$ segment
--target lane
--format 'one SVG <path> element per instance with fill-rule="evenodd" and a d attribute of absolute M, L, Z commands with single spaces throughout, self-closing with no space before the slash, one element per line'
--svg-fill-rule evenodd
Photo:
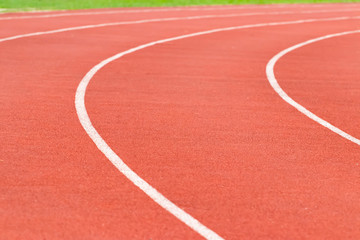
<path fill-rule="evenodd" d="M 277 12 L 273 14 L 254 13 L 236 14 L 214 15 L 206 15 L 196 16 L 180 17 L 160 18 L 156 18 L 150 19 L 114 22 L 100 24 L 86 25 L 73 27 L 61 28 L 53 30 L 35 32 L 16 35 L 1 38 L 0 42 L 12 41 L 13 40 L 31 37 L 58 33 L 91 29 L 101 28 L 113 26 L 133 25 L 140 24 L 153 23 L 162 22 L 185 21 L 210 19 L 225 18 L 251 17 L 264 15 L 273 16 L 286 16 L 289 14 L 294 14 L 294 12 L 288 11 L 286 12 Z M 351 16 L 343 17 L 335 17 L 322 18 L 324 19 L 335 20 L 347 18 L 352 18 Z M 307 11 L 303 13 L 318 14 L 320 12 Z M 338 11 L 331 11 L 332 14 L 340 12 L 349 12 L 344 10 Z M 353 12 L 353 18 L 359 17 L 354 14 L 358 12 Z M 321 14 L 325 13 L 330 14 L 326 11 L 322 11 Z M 353 10 L 349 11 L 352 12 Z"/>
<path fill-rule="evenodd" d="M 67 27 L 72 27 L 93 24 L 97 24 L 122 21 L 127 21 L 143 19 L 178 17 L 182 17 L 204 15 L 244 14 L 243 18 L 248 16 L 245 14 L 253 14 L 260 15 L 259 17 L 264 14 L 277 14 L 275 13 L 291 15 L 295 12 L 301 12 L 305 15 L 311 15 L 311 10 L 316 14 L 320 14 L 323 12 L 331 11 L 335 13 L 341 11 L 345 14 L 350 11 L 358 14 L 359 12 L 360 5 L 349 5 L 345 4 L 340 6 L 335 5 L 331 5 L 327 7 L 309 7 L 305 7 L 297 9 L 294 6 L 284 7 L 265 8 L 261 6 L 257 8 L 245 9 L 234 9 L 214 8 L 214 10 L 207 10 L 209 11 L 199 10 L 195 11 L 196 8 L 191 11 L 185 10 L 171 11 L 135 13 L 123 13 L 106 15 L 99 14 L 91 16 L 68 16 L 60 18 L 40 19 L 14 20 L 4 21 L 0 21 L 0 37 L 6 37 L 21 34 L 55 29 Z"/>
<path fill-rule="evenodd" d="M 117 62 L 112 63 L 96 76 L 90 84 L 87 101 L 89 113 L 95 127 L 112 148 L 141 176 L 176 203 L 227 239 L 255 239 L 267 237 L 285 239 L 321 238 L 336 239 L 344 235 L 356 239 L 359 235 L 356 221 L 359 210 L 355 200 L 359 195 L 358 186 L 359 172 L 354 169 L 359 153 L 359 149 L 299 115 L 279 100 L 267 83 L 265 72 L 266 61 L 282 47 L 331 31 L 351 30 L 358 25 L 358 21 L 327 24 L 322 23 L 306 24 L 299 26 L 266 28 L 266 30 L 253 30 L 202 37 L 152 47 L 125 57 Z"/>
<path fill-rule="evenodd" d="M 12 238 L 25 235 L 35 239 L 40 235 L 54 239 L 75 239 L 80 237 L 110 239 L 116 237 L 141 239 L 152 237 L 156 239 L 170 238 L 175 239 L 197 239 L 197 235 L 170 216 L 166 214 L 121 176 L 93 146 L 77 122 L 73 105 L 73 94 L 79 80 L 85 72 L 98 62 L 114 53 L 148 41 L 197 30 L 208 29 L 210 25 L 216 27 L 233 25 L 232 19 L 214 21 L 184 22 L 174 29 L 173 23 L 151 24 L 147 27 L 153 30 L 145 33 L 141 27 L 128 26 L 120 29 L 116 28 L 92 30 L 75 33 L 40 37 L 3 43 L 1 61 L 1 88 L 8 91 L 1 91 L 2 109 L 1 121 L 7 123 L 3 131 L 1 142 L 7 143 L 1 153 L 5 167 L 1 170 L 5 180 L 1 188 L 3 192 L 1 206 L 6 209 L 2 226 L 6 226 L 5 236 Z M 210 225 L 233 237 L 244 234 L 236 228 L 229 230 L 222 226 L 228 223 L 218 219 L 230 219 L 220 213 L 224 217 L 208 220 Z M 194 195 L 190 196 L 191 202 L 184 196 L 180 198 L 181 206 L 194 212 L 192 200 L 199 203 L 204 199 Z M 174 176 L 184 176 L 189 169 L 181 168 L 184 172 L 177 171 L 170 179 L 166 172 L 158 174 L 165 174 L 162 179 L 172 183 Z M 198 214 L 202 220 L 212 217 L 206 200 L 204 207 L 199 209 L 204 214 Z M 134 150 L 142 154 L 137 148 L 150 149 L 153 145 L 138 145 L 136 138 L 127 151 Z M 185 183 L 173 197 L 177 198 L 184 191 L 196 191 Z M 97 107 L 92 111 L 107 113 L 105 106 L 100 106 L 93 103 Z M 174 145 L 169 156 L 177 160 L 178 154 Z M 111 129 L 112 123 L 106 127 L 112 134 L 119 134 Z M 147 133 L 142 137 L 146 143 L 151 133 Z M 250 18 L 242 21 L 257 21 L 265 19 Z M 129 65 L 138 69 L 142 62 Z M 126 38 L 118 38 L 124 31 L 128 34 Z M 166 155 L 156 158 L 161 163 Z M 139 124 L 125 120 L 125 124 Z M 18 68 L 14 69 L 12 64 L 18 64 Z M 153 166 L 148 165 L 148 170 L 153 170 Z M 157 52 L 149 56 L 159 56 Z M 160 121 L 169 120 L 166 116 Z M 114 119 L 106 118 L 107 123 Z M 23 178 L 17 177 L 20 171 Z M 188 115 L 193 113 L 179 111 Z M 155 156 L 162 153 L 156 151 Z M 155 146 L 160 142 L 154 141 Z M 52 217 L 56 212 L 57 218 Z M 141 169 L 145 165 L 138 165 Z"/>
<path fill-rule="evenodd" d="M 1 92 L 2 105 L 1 114 L 2 122 L 6 123 L 1 136 L 1 142 L 7 145 L 0 149 L 3 160 L 1 194 L 3 236 L 9 238 L 24 237 L 35 239 L 42 237 L 54 239 L 74 239 L 85 238 L 92 239 L 133 238 L 142 239 L 146 238 L 197 239 L 198 235 L 169 215 L 119 175 L 117 171 L 93 146 L 78 122 L 73 103 L 74 95 L 77 85 L 83 74 L 98 61 L 111 54 L 114 49 L 128 48 L 136 41 L 146 41 L 145 37 L 156 39 L 161 31 L 161 27 L 157 26 L 157 32 L 150 32 L 148 36 L 141 36 L 142 27 L 135 28 L 131 26 L 125 29 L 112 30 L 105 32 L 88 31 L 86 36 L 81 33 L 55 36 L 2 43 L 2 62 L 1 89 L 7 89 Z M 129 38 L 119 40 L 118 35 L 125 32 L 129 34 Z"/>

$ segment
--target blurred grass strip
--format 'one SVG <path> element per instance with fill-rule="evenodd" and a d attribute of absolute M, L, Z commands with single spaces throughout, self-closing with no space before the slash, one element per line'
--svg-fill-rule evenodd
<path fill-rule="evenodd" d="M 78 9 L 101 8 L 124 7 L 144 7 L 167 6 L 175 6 L 198 5 L 214 5 L 237 4 L 261 4 L 284 3 L 324 3 L 347 2 L 360 2 L 360 0 L 0 0 L 0 8 L 5 8 L 9 10 L 44 10 L 67 9 Z"/>

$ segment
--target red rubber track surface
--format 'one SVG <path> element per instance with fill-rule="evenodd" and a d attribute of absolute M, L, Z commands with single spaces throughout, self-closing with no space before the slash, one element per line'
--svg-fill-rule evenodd
<path fill-rule="evenodd" d="M 91 81 L 86 94 L 86 106 L 93 125 L 108 144 L 135 172 L 178 206 L 225 239 L 360 239 L 360 147 L 308 118 L 282 100 L 269 85 L 265 72 L 266 63 L 280 51 L 301 42 L 328 34 L 360 29 L 360 20 L 342 20 L 245 29 L 210 34 L 157 45 L 135 52 L 109 64 L 99 71 Z M 211 29 L 249 24 L 359 15 L 360 11 L 348 12 L 256 16 L 170 21 L 89 29 L 20 39 L 0 43 L 0 229 L 1 239 L 203 239 L 199 235 L 154 202 L 120 173 L 96 147 L 80 125 L 74 105 L 75 91 L 82 78 L 94 65 L 115 54 L 148 42 Z M 358 125 L 360 96 L 360 35 L 354 34 L 316 42 L 293 51 L 281 58 L 274 69 L 280 84 L 288 95 L 314 113 L 355 137 L 360 137 Z M 60 17 L 56 18 L 0 21 L 0 37 L 75 26 L 130 20 L 247 12 L 313 9 L 313 4 L 302 8 L 286 7 L 279 9 L 249 9 L 161 12 Z M 344 4 L 331 4 L 320 9 L 349 8 Z M 0 17 L 14 15 L 1 13 Z"/>

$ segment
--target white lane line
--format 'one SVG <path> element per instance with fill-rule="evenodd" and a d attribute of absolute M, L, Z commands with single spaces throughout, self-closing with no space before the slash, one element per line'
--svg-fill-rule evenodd
<path fill-rule="evenodd" d="M 190 20 L 202 19 L 213 18 L 226 18 L 247 16 L 262 15 L 279 15 L 294 14 L 298 14 L 299 12 L 287 11 L 281 12 L 274 12 L 270 13 L 264 12 L 244 13 L 236 14 L 214 15 L 193 16 L 187 17 L 181 17 L 161 18 L 140 20 L 128 21 L 107 23 L 99 24 L 87 25 L 75 27 L 63 28 L 54 30 L 37 32 L 17 35 L 0 39 L 0 43 L 1 42 L 29 37 L 58 33 L 71 31 L 88 29 L 95 28 L 112 26 L 123 25 L 138 24 L 160 22 L 167 21 Z M 305 11 L 300 12 L 301 13 L 309 14 L 314 13 L 320 13 L 341 12 L 345 12 L 356 11 L 360 10 L 360 9 L 338 9 L 329 11 L 325 10 Z"/>
<path fill-rule="evenodd" d="M 139 13 L 158 12 L 162 12 L 185 11 L 209 11 L 226 10 L 249 9 L 264 9 L 273 8 L 302 7 L 300 8 L 307 7 L 320 7 L 323 5 L 293 5 L 257 5 L 237 6 L 215 7 L 185 7 L 171 8 L 145 9 L 123 10 L 103 11 L 81 12 L 71 12 L 50 14 L 38 15 L 23 16 L 5 17 L 0 18 L 0 20 L 8 20 L 23 19 L 44 18 L 48 18 L 68 16 L 75 16 L 98 15 L 112 14 L 125 13 Z M 360 6 L 360 4 L 344 4 L 344 6 L 349 7 Z M 332 6 L 330 5 L 324 5 L 327 6 Z"/>
<path fill-rule="evenodd" d="M 104 60 L 92 68 L 84 77 L 81 81 L 77 89 L 75 96 L 75 107 L 81 124 L 86 132 L 98 148 L 113 164 L 116 168 L 153 200 L 177 218 L 206 239 L 223 239 L 217 234 L 211 230 L 173 203 L 144 180 L 125 164 L 123 160 L 114 152 L 97 131 L 92 124 L 87 112 L 85 104 L 85 95 L 88 84 L 95 74 L 107 64 L 126 55 L 155 45 L 182 39 L 208 34 L 226 31 L 250 28 L 272 26 L 294 24 L 307 23 L 321 21 L 332 21 L 339 20 L 352 19 L 354 18 L 343 17 L 341 18 L 332 18 L 331 20 L 317 19 L 312 19 L 292 21 L 282 22 L 263 23 L 215 29 L 211 30 L 188 34 L 156 41 L 150 42 L 117 54 L 109 58 Z"/>
<path fill-rule="evenodd" d="M 331 34 L 313 39 L 303 42 L 288 48 L 282 51 L 273 57 L 268 63 L 266 67 L 266 72 L 269 83 L 276 92 L 282 99 L 302 113 L 311 119 L 325 127 L 348 140 L 360 146 L 360 139 L 358 139 L 345 132 L 319 117 L 295 101 L 285 93 L 285 92 L 280 86 L 275 76 L 274 71 L 274 67 L 277 62 L 281 57 L 290 52 L 296 49 L 315 42 L 331 38 L 345 35 L 349 34 L 360 33 L 360 30 L 353 31 L 349 31 L 335 34 Z"/>

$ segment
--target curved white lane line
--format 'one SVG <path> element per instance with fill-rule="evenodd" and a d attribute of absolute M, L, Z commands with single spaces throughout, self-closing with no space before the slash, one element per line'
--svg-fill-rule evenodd
<path fill-rule="evenodd" d="M 295 14 L 300 12 L 284 11 L 286 12 L 276 12 L 270 13 L 262 12 L 246 13 L 236 14 L 214 15 L 193 16 L 187 17 L 179 17 L 163 18 L 149 19 L 129 21 L 117 22 L 99 24 L 87 25 L 75 27 L 62 28 L 60 29 L 45 31 L 30 33 L 17 35 L 9 37 L 4 38 L 0 38 L 0 43 L 6 41 L 36 36 L 43 35 L 58 33 L 71 31 L 88 29 L 95 28 L 123 25 L 137 24 L 170 21 L 187 20 L 191 20 L 213 18 L 226 18 L 246 16 L 255 15 L 268 15 L 275 14 L 273 15 L 288 14 Z M 360 17 L 356 16 L 354 17 L 343 17 L 329 18 L 317 19 L 320 21 L 344 20 L 349 19 L 356 19 Z M 338 9 L 339 10 L 329 11 L 324 10 L 316 11 L 305 11 L 300 13 L 311 13 L 328 12 L 357 11 L 357 9 L 348 9 L 344 10 Z"/>
<path fill-rule="evenodd" d="M 266 67 L 266 72 L 269 83 L 279 96 L 285 101 L 294 107 L 299 111 L 311 119 L 332 131 L 354 143 L 360 146 L 360 139 L 358 139 L 345 132 L 338 128 L 311 112 L 288 96 L 280 86 L 275 76 L 274 71 L 274 67 L 276 63 L 281 57 L 290 52 L 296 49 L 315 42 L 331 38 L 345 35 L 349 34 L 360 33 L 360 30 L 355 30 L 353 31 L 349 31 L 335 34 L 331 34 L 313 39 L 300 43 L 284 50 L 279 53 L 272 58 L 268 63 Z"/>
<path fill-rule="evenodd" d="M 120 10 L 106 11 L 81 12 L 72 12 L 60 13 L 37 15 L 20 16 L 6 17 L 1 17 L 0 20 L 12 20 L 43 18 L 63 17 L 66 16 L 77 16 L 98 15 L 112 14 L 125 13 L 137 13 L 160 12 L 167 12 L 190 11 L 211 11 L 226 10 L 249 9 L 261 9 L 276 8 L 299 7 L 304 8 L 309 7 L 313 8 L 314 7 L 320 7 L 323 5 L 310 5 L 306 6 L 300 5 L 293 5 L 254 5 L 242 6 L 208 7 L 187 7 L 169 8 L 147 9 Z M 342 6 L 351 7 L 360 6 L 360 4 L 345 4 Z M 329 11 L 332 9 L 324 9 L 324 11 Z M 334 7 L 330 5 L 326 6 Z"/>
<path fill-rule="evenodd" d="M 86 132 L 96 145 L 101 152 L 113 163 L 115 167 L 146 194 L 158 204 L 187 225 L 206 239 L 222 239 L 221 237 L 211 230 L 173 203 L 149 184 L 128 167 L 123 161 L 110 147 L 100 135 L 92 124 L 87 112 L 85 104 L 85 95 L 88 84 L 95 74 L 107 64 L 126 55 L 140 50 L 149 47 L 159 44 L 192 37 L 219 32 L 242 29 L 260 27 L 281 25 L 307 23 L 319 21 L 323 21 L 325 20 L 313 19 L 307 19 L 309 20 L 304 20 L 281 22 L 254 24 L 216 29 L 189 34 L 151 42 L 128 50 L 117 54 L 101 62 L 92 68 L 84 77 L 81 81 L 77 89 L 75 97 L 75 105 L 79 120 Z M 335 20 L 341 20 L 348 19 L 350 18 L 338 18 Z"/>

